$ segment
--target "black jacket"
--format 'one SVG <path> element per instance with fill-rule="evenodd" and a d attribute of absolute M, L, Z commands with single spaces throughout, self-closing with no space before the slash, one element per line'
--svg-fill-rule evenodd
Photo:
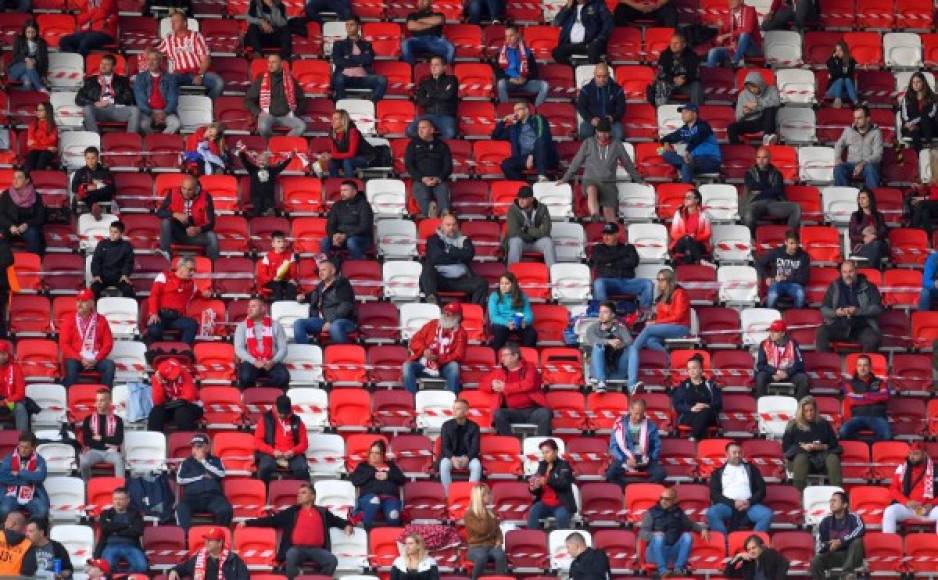
<path fill-rule="evenodd" d="M 40 572 L 36 555 L 37 548 L 34 544 L 24 555 L 21 568 L 20 574 L 24 576 L 33 576 Z M 50 540 L 53 552 L 53 558 L 61 560 L 63 570 L 73 571 L 73 567 L 67 549 L 59 542 L 54 540 Z"/>
<path fill-rule="evenodd" d="M 114 436 L 108 437 L 106 433 L 106 418 L 99 421 L 102 437 L 101 441 L 94 441 L 91 426 L 91 414 L 82 421 L 82 437 L 85 446 L 95 450 L 106 450 L 108 445 L 119 446 L 123 445 L 124 431 L 123 421 L 119 416 L 115 416 L 116 422 Z"/>
<path fill-rule="evenodd" d="M 699 56 L 688 46 L 686 46 L 680 54 L 676 55 L 669 49 L 663 50 L 660 54 L 658 62 L 657 77 L 673 83 L 674 77 L 682 75 L 686 77 L 686 82 L 689 83 L 698 80 Z"/>
<path fill-rule="evenodd" d="M 101 99 L 101 85 L 98 79 L 100 75 L 96 75 L 86 78 L 81 88 L 76 95 L 75 102 L 78 106 L 92 105 Z M 114 103 L 120 105 L 135 106 L 135 101 L 134 94 L 128 77 L 121 75 L 113 74 L 112 79 L 112 88 L 114 92 Z"/>
<path fill-rule="evenodd" d="M 480 429 L 477 423 L 467 419 L 464 427 L 463 440 L 460 444 L 456 441 L 458 425 L 456 419 L 451 419 L 443 423 L 441 430 L 441 449 L 440 458 L 450 458 L 457 456 L 465 455 L 471 459 L 480 457 Z M 460 448 L 465 449 L 465 453 L 459 453 Z"/>
<path fill-rule="evenodd" d="M 757 260 L 757 266 L 762 277 L 776 277 L 779 273 L 783 273 L 787 276 L 785 282 L 792 282 L 807 287 L 810 268 L 810 256 L 803 248 L 799 248 L 794 256 L 788 254 L 787 249 L 783 246 L 765 254 L 761 259 Z"/>
<path fill-rule="evenodd" d="M 625 97 L 623 88 L 610 78 L 605 86 L 599 87 L 593 79 L 581 88 L 576 103 L 576 111 L 587 121 L 595 117 L 608 118 L 613 122 L 620 121 L 625 113 Z"/>
<path fill-rule="evenodd" d="M 770 164 L 765 170 L 761 170 L 755 165 L 747 171 L 744 177 L 746 196 L 745 200 L 749 203 L 756 201 L 785 201 L 785 189 L 784 178 L 779 170 Z"/>
<path fill-rule="evenodd" d="M 41 199 L 41 195 L 37 192 L 36 203 L 30 208 L 21 208 L 15 204 L 9 194 L 9 190 L 5 190 L 0 196 L 0 234 L 3 238 L 8 239 L 10 235 L 9 231 L 11 226 L 25 223 L 31 226 L 41 226 L 45 224 L 46 220 L 46 211 Z"/>
<path fill-rule="evenodd" d="M 360 192 L 350 200 L 340 200 L 333 204 L 327 215 L 327 232 L 330 237 L 336 233 L 342 233 L 348 236 L 371 236 L 374 219 L 373 211 L 364 192 Z"/>
<path fill-rule="evenodd" d="M 207 557 L 206 570 L 206 580 L 249 580 L 250 573 L 244 561 L 237 555 L 235 551 L 231 551 L 222 566 L 221 574 L 210 574 L 213 568 L 217 568 L 213 560 Z M 194 555 L 183 563 L 171 568 L 182 578 L 191 578 L 194 576 L 195 566 L 198 555 Z"/>
<path fill-rule="evenodd" d="M 415 182 L 420 180 L 424 177 L 436 177 L 445 182 L 451 174 L 453 168 L 451 151 L 446 143 L 435 137 L 429 142 L 417 137 L 410 140 L 405 152 L 405 168 Z"/>
<path fill-rule="evenodd" d="M 442 241 L 439 235 L 435 233 L 428 237 L 426 245 L 426 253 L 424 267 L 457 264 L 463 264 L 470 267 L 475 254 L 474 246 L 470 238 L 467 237 L 464 241 L 461 248 L 456 248 Z"/>
<path fill-rule="evenodd" d="M 745 580 L 754 580 L 759 569 L 767 580 L 786 580 L 790 562 L 781 554 L 775 550 L 766 547 L 756 561 L 741 560 L 728 562 L 724 572 L 725 576 L 731 578 L 741 578 Z"/>
<path fill-rule="evenodd" d="M 316 315 L 317 309 L 325 321 L 330 323 L 338 319 L 346 319 L 354 321 L 356 317 L 355 304 L 355 295 L 349 280 L 339 274 L 328 288 L 324 290 L 322 281 L 307 295 L 307 302 L 311 307 L 311 315 Z"/>
<path fill-rule="evenodd" d="M 98 242 L 93 253 L 91 264 L 91 272 L 93 277 L 101 277 L 103 281 L 114 283 L 123 275 L 130 276 L 134 269 L 134 249 L 131 243 L 124 239 L 114 243 L 109 239 L 105 239 Z"/>
<path fill-rule="evenodd" d="M 95 559 L 100 557 L 110 537 L 120 537 L 131 541 L 133 546 L 140 548 L 140 542 L 144 529 L 144 522 L 142 514 L 130 505 L 125 512 L 130 523 L 114 522 L 118 512 L 111 508 L 102 511 L 99 521 L 101 536 L 95 547 Z"/>
<path fill-rule="evenodd" d="M 360 498 L 367 495 L 390 496 L 399 497 L 400 487 L 406 483 L 406 477 L 395 462 L 391 461 L 387 462 L 389 469 L 387 480 L 379 480 L 375 478 L 376 468 L 364 461 L 359 463 L 349 478 L 352 484 L 358 488 Z"/>
<path fill-rule="evenodd" d="M 35 67 L 37 72 L 44 77 L 48 72 L 48 46 L 45 40 L 40 36 L 36 38 L 37 48 L 35 56 Z M 27 40 L 23 34 L 18 34 L 14 40 L 12 56 L 10 63 L 13 64 L 26 61 L 27 55 Z"/>
<path fill-rule="evenodd" d="M 72 192 L 77 196 L 80 186 L 84 184 L 89 184 L 96 180 L 103 183 L 103 187 L 95 190 L 95 197 L 102 198 L 112 199 L 115 193 L 114 180 L 113 176 L 109 169 L 103 165 L 99 163 L 94 170 L 88 168 L 87 165 L 81 167 L 74 173 L 71 185 Z"/>
<path fill-rule="evenodd" d="M 827 60 L 827 66 L 831 83 L 832 82 L 842 78 L 853 79 L 855 72 L 856 62 L 853 58 L 845 65 L 842 59 L 832 56 Z"/>
<path fill-rule="evenodd" d="M 287 552 L 292 546 L 292 536 L 300 509 L 300 505 L 294 505 L 270 516 L 246 520 L 245 525 L 249 527 L 272 527 L 282 532 L 277 555 L 277 561 L 285 561 Z M 331 513 L 327 508 L 314 506 L 319 513 L 324 525 L 323 535 L 325 543 L 323 547 L 326 551 L 331 551 L 329 528 L 336 528 L 343 529 L 348 526 L 349 522 Z"/>
<path fill-rule="evenodd" d="M 766 492 L 766 484 L 758 468 L 752 464 L 747 462 L 742 463 L 748 474 L 749 483 L 751 494 L 749 501 L 752 505 L 760 504 L 764 500 Z M 724 496 L 723 492 L 722 477 L 726 466 L 725 464 L 714 471 L 710 479 L 710 485 L 711 505 L 723 504 L 735 509 L 734 506 L 734 501 Z"/>
<path fill-rule="evenodd" d="M 249 157 L 245 151 L 241 151 L 238 155 L 244 168 L 248 173 L 250 181 L 250 191 L 252 199 L 259 198 L 273 199 L 278 177 L 283 170 L 290 164 L 292 158 L 287 158 L 279 163 L 269 165 L 263 169 L 266 171 L 266 180 L 261 181 L 259 173 L 262 169 Z"/>
<path fill-rule="evenodd" d="M 291 111 L 286 95 L 282 78 L 284 72 L 272 74 L 271 87 L 270 115 L 277 117 L 285 116 L 292 112 L 298 116 L 304 111 L 304 95 L 302 87 L 297 80 L 293 78 L 296 108 Z M 264 75 L 259 73 L 246 93 L 244 102 L 249 111 L 255 116 L 261 113 L 260 102 L 260 91 Z"/>
<path fill-rule="evenodd" d="M 593 249 L 592 260 L 597 278 L 619 278 L 630 279 L 635 277 L 635 269 L 640 261 L 637 251 L 633 245 L 618 243 L 614 246 L 609 246 L 601 242 L 594 245 Z"/>
<path fill-rule="evenodd" d="M 574 481 L 574 477 L 571 466 L 564 460 L 559 458 L 555 460 L 554 466 L 545 485 L 549 485 L 553 489 L 562 505 L 566 508 L 571 515 L 577 513 L 577 508 L 572 488 Z M 547 462 L 542 460 L 538 464 L 537 475 L 542 476 L 546 473 L 548 466 Z M 534 497 L 535 501 L 539 501 L 543 493 L 543 487 L 530 490 Z"/>
<path fill-rule="evenodd" d="M 822 418 L 818 418 L 815 422 L 808 423 L 808 430 L 802 430 L 791 420 L 784 433 L 782 441 L 783 453 L 786 459 L 791 460 L 804 451 L 800 448 L 800 444 L 805 443 L 819 442 L 828 445 L 826 452 L 812 452 L 816 453 L 829 453 L 838 454 L 842 453 L 842 448 L 839 444 L 837 436 L 830 423 Z"/>
<path fill-rule="evenodd" d="M 358 56 L 352 55 L 354 42 L 350 37 L 334 42 L 332 56 L 335 67 L 335 73 L 339 73 L 346 68 L 360 66 L 364 67 L 368 74 L 373 74 L 374 51 L 371 43 L 360 37 L 357 41 L 360 52 Z"/>
<path fill-rule="evenodd" d="M 439 78 L 435 78 L 431 75 L 423 79 L 418 85 L 415 97 L 417 106 L 421 109 L 424 114 L 456 116 L 458 101 L 458 79 L 452 75 L 443 74 Z"/>
<path fill-rule="evenodd" d="M 574 559 L 570 566 L 569 575 L 570 580 L 607 580 L 610 576 L 610 566 L 607 554 L 603 551 L 588 547 Z"/>

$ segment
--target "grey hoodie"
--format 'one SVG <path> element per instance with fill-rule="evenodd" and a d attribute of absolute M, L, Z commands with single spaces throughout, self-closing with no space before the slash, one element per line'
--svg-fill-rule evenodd
<path fill-rule="evenodd" d="M 881 162 L 883 151 L 883 143 L 882 134 L 879 127 L 871 123 L 868 127 L 866 133 L 862 134 L 852 125 L 846 128 L 834 146 L 834 153 L 835 163 L 841 163 L 843 149 L 847 148 L 847 163 L 856 163 L 863 162 L 877 165 Z"/>
<path fill-rule="evenodd" d="M 759 95 L 754 94 L 745 87 L 739 93 L 735 114 L 737 121 L 748 120 L 753 120 L 759 118 L 765 109 L 780 107 L 780 101 L 778 91 L 775 86 L 767 86 L 763 77 L 759 72 L 751 72 L 746 77 L 744 81 L 745 85 L 756 85 L 759 89 Z M 744 112 L 744 105 L 748 103 L 756 104 L 756 108 L 748 114 Z"/>
<path fill-rule="evenodd" d="M 603 345 L 607 344 L 611 339 L 616 338 L 622 341 L 625 347 L 628 347 L 633 341 L 628 327 L 617 319 L 608 330 L 602 328 L 602 323 L 598 321 L 588 327 L 584 338 L 587 346 Z"/>
<path fill-rule="evenodd" d="M 620 161 L 633 182 L 641 182 L 641 177 L 621 141 L 611 139 L 603 152 L 594 136 L 584 140 L 561 181 L 570 182 L 580 167 L 584 167 L 583 179 L 595 181 L 602 183 L 615 183 L 617 165 Z"/>

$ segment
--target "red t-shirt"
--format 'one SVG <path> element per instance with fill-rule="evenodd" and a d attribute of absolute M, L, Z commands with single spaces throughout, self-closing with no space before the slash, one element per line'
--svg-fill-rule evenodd
<path fill-rule="evenodd" d="M 161 76 L 153 76 L 151 73 L 151 81 L 152 89 L 149 104 L 151 110 L 163 110 L 166 106 L 166 101 L 160 90 L 160 84 Z"/>
<path fill-rule="evenodd" d="M 554 489 L 546 484 L 543 486 L 543 490 L 540 501 L 544 504 L 549 507 L 557 507 L 561 505 L 558 497 Z"/>
<path fill-rule="evenodd" d="M 322 548 L 325 544 L 325 533 L 323 520 L 315 506 L 310 508 L 301 508 L 298 513 L 297 520 L 292 535 L 292 544 L 295 546 L 313 547 Z"/>

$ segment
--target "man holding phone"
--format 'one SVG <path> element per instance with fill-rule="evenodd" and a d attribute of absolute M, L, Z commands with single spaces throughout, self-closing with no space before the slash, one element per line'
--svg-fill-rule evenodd
<path fill-rule="evenodd" d="M 835 568 L 842 568 L 845 574 L 853 574 L 864 566 L 864 549 L 862 537 L 865 533 L 865 527 L 861 518 L 856 514 L 849 512 L 849 501 L 846 492 L 837 491 L 832 494 L 830 501 L 831 514 L 826 516 L 819 524 L 818 542 L 815 556 L 811 564 L 812 580 L 823 580 L 828 577 L 828 572 Z"/>

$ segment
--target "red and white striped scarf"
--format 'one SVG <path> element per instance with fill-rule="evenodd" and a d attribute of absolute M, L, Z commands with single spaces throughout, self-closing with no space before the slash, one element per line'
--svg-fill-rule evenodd
<path fill-rule="evenodd" d="M 204 580 L 205 578 L 206 569 L 208 554 L 208 549 L 203 547 L 197 554 L 194 568 L 193 579 L 196 580 Z M 218 578 L 220 579 L 224 578 L 224 576 L 222 568 L 229 555 L 229 550 L 226 546 L 220 554 L 218 560 Z"/>
<path fill-rule="evenodd" d="M 117 420 L 115 415 L 112 413 L 105 416 L 105 437 L 112 437 L 115 435 L 117 426 Z M 89 425 L 93 436 L 96 437 L 101 436 L 100 429 L 101 428 L 99 419 L 100 415 L 95 411 L 90 417 L 90 421 Z"/>
<path fill-rule="evenodd" d="M 763 344 L 766 355 L 766 363 L 773 368 L 785 370 L 789 369 L 794 365 L 795 359 L 794 345 L 792 340 L 788 339 L 782 347 L 770 339 L 766 339 Z"/>
<path fill-rule="evenodd" d="M 258 325 L 252 319 L 246 319 L 246 347 L 251 356 L 260 361 L 270 361 L 273 357 L 273 339 L 272 322 L 270 317 L 264 317 L 260 329 L 262 344 L 258 351 L 257 342 Z"/>
<path fill-rule="evenodd" d="M 172 401 L 180 398 L 182 390 L 182 376 L 178 377 L 175 381 L 171 381 L 161 376 L 161 381 L 166 397 L 167 401 Z"/>
<path fill-rule="evenodd" d="M 613 434 L 616 442 L 625 455 L 630 458 L 635 457 L 627 443 L 627 437 L 630 421 L 629 416 L 619 418 L 614 426 Z M 648 432 L 648 420 L 644 419 L 640 425 L 638 442 L 639 450 L 643 460 L 647 459 L 649 439 Z"/>
<path fill-rule="evenodd" d="M 519 75 L 526 78 L 528 74 L 528 64 L 527 49 L 523 41 L 519 37 L 517 47 L 510 47 L 508 43 L 503 44 L 498 57 L 499 66 L 506 70 L 509 65 L 508 55 L 507 52 L 509 48 L 515 48 L 518 50 L 519 58 Z"/>
<path fill-rule="evenodd" d="M 290 111 L 295 111 L 297 106 L 297 100 L 295 90 L 295 84 L 290 73 L 289 65 L 285 61 L 282 65 L 282 78 L 284 94 L 288 104 Z M 269 114 L 271 104 L 272 74 L 269 72 L 265 72 L 260 87 L 259 104 L 262 111 Z"/>
<path fill-rule="evenodd" d="M 86 323 L 82 317 L 76 313 L 76 327 L 78 331 L 81 342 L 80 355 L 83 357 L 95 358 L 97 354 L 97 350 L 95 347 L 95 341 L 98 315 L 92 311 Z"/>
<path fill-rule="evenodd" d="M 6 497 L 15 497 L 19 505 L 25 505 L 33 498 L 35 491 L 35 484 L 23 484 L 19 485 L 7 485 Z M 23 460 L 18 452 L 13 451 L 11 461 L 11 471 L 15 474 L 19 474 L 23 466 Z M 30 457 L 26 459 L 25 466 L 26 471 L 34 472 L 37 467 L 37 454 L 34 452 Z"/>

